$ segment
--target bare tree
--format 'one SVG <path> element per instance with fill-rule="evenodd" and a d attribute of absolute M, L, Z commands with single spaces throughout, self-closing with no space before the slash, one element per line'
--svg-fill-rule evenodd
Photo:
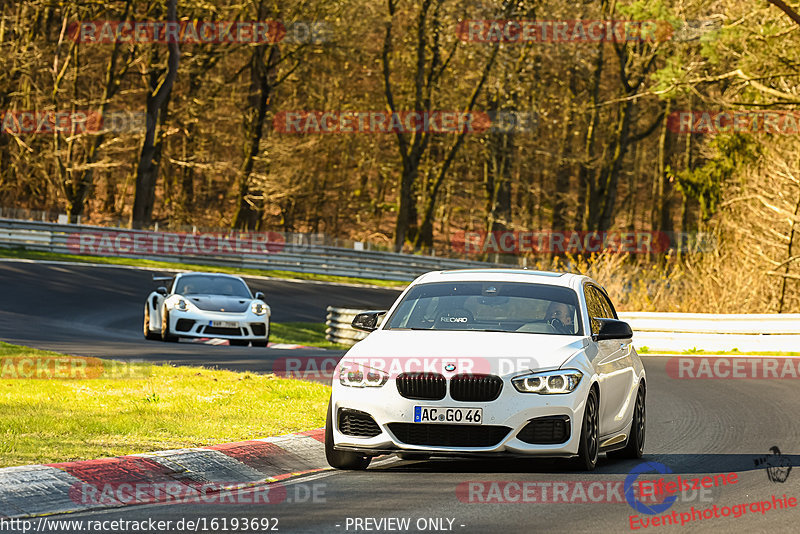
<path fill-rule="evenodd" d="M 151 221 L 155 202 L 155 192 L 163 146 L 163 124 L 165 120 L 171 92 L 177 76 L 180 59 L 179 43 L 177 39 L 169 39 L 167 44 L 168 50 L 166 70 L 156 68 L 159 59 L 157 44 L 151 50 L 151 59 L 148 76 L 148 92 L 146 102 L 146 114 L 147 120 L 145 136 L 141 151 L 136 174 L 134 200 L 131 218 L 131 226 L 137 228 L 149 225 Z M 177 24 L 177 0 L 169 0 L 167 8 L 167 23 Z"/>

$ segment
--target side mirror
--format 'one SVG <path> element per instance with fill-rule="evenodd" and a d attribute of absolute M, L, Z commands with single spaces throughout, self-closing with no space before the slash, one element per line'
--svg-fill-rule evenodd
<path fill-rule="evenodd" d="M 357 314 L 350 325 L 355 329 L 371 332 L 378 328 L 380 318 L 387 313 L 386 309 L 382 311 L 379 310 L 375 311 L 369 311 Z"/>
<path fill-rule="evenodd" d="M 255 299 L 263 301 L 265 297 L 264 293 L 260 291 L 257 291 L 254 296 Z"/>
<path fill-rule="evenodd" d="M 622 339 L 630 339 L 633 335 L 632 329 L 628 323 L 620 320 L 607 318 L 593 318 L 600 323 L 600 328 L 598 333 L 593 336 L 595 341 Z"/>
<path fill-rule="evenodd" d="M 161 295 L 163 296 L 167 296 L 168 292 L 167 288 L 163 286 L 160 286 L 156 288 L 156 292 Z"/>

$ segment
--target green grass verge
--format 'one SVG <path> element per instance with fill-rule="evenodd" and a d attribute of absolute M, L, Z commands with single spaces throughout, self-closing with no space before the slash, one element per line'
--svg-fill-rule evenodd
<path fill-rule="evenodd" d="M 281 343 L 295 344 L 339 350 L 346 350 L 350 348 L 349 346 L 333 343 L 325 339 L 325 333 L 326 327 L 325 323 L 316 323 L 291 322 L 287 323 L 271 323 L 270 342 Z"/>
<path fill-rule="evenodd" d="M 46 379 L 12 378 L 15 370 L 32 369 L 19 366 L 22 359 L 44 362 L 68 359 L 98 362 L 108 370 L 109 360 L 79 358 L 0 342 L 0 467 L 90 459 L 176 448 L 200 446 L 259 438 L 323 427 L 330 388 L 326 385 L 257 374 L 164 365 L 131 364 L 129 378 Z"/>
<path fill-rule="evenodd" d="M 800 356 L 800 352 L 744 352 L 734 349 L 727 351 L 708 351 L 694 348 L 682 351 L 671 351 L 653 350 L 646 346 L 643 346 L 636 349 L 639 354 L 656 354 L 679 355 L 725 355 L 760 356 L 785 356 L 789 357 L 796 356 Z"/>
<path fill-rule="evenodd" d="M 226 267 L 217 267 L 178 262 L 157 261 L 151 260 L 120 257 L 92 256 L 64 254 L 39 251 L 33 251 L 16 248 L 0 248 L 0 257 L 40 260 L 63 261 L 74 261 L 86 263 L 118 265 L 125 265 L 139 267 L 161 268 L 167 270 L 181 269 L 202 272 L 220 272 L 241 275 L 269 276 L 277 278 L 320 281 L 382 286 L 380 287 L 403 288 L 409 283 L 407 282 L 307 273 L 299 273 L 290 271 L 250 269 Z"/>

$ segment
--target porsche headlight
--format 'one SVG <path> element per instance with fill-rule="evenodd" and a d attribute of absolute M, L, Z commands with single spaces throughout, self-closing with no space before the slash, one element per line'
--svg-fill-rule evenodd
<path fill-rule="evenodd" d="M 339 373 L 339 380 L 341 385 L 352 387 L 382 387 L 388 379 L 388 374 L 381 370 L 375 369 L 355 363 L 346 362 L 341 365 Z"/>
<path fill-rule="evenodd" d="M 524 393 L 551 394 L 564 394 L 569 393 L 575 390 L 579 384 L 583 376 L 581 372 L 577 370 L 560 370 L 546 372 L 534 373 L 512 379 L 512 383 L 517 390 Z"/>
<path fill-rule="evenodd" d="M 176 304 L 176 309 L 177 309 L 181 311 L 185 311 L 189 308 L 188 307 L 187 301 L 183 299 L 179 299 L 177 303 Z"/>
<path fill-rule="evenodd" d="M 266 314 L 267 307 L 262 303 L 256 301 L 251 304 L 251 311 L 255 314 L 260 316 Z"/>

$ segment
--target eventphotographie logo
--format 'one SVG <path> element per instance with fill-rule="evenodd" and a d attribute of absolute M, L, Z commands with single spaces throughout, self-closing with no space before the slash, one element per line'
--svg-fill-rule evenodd
<path fill-rule="evenodd" d="M 674 504 L 677 499 L 677 495 L 671 495 L 664 498 L 662 502 L 656 503 L 646 503 L 638 497 L 634 491 L 634 487 L 637 483 L 640 475 L 649 473 L 668 474 L 674 473 L 671 469 L 665 465 L 657 462 L 644 462 L 634 467 L 625 478 L 624 485 L 624 492 L 625 498 L 629 505 L 635 510 L 640 513 L 650 515 L 657 515 L 667 510 Z"/>

